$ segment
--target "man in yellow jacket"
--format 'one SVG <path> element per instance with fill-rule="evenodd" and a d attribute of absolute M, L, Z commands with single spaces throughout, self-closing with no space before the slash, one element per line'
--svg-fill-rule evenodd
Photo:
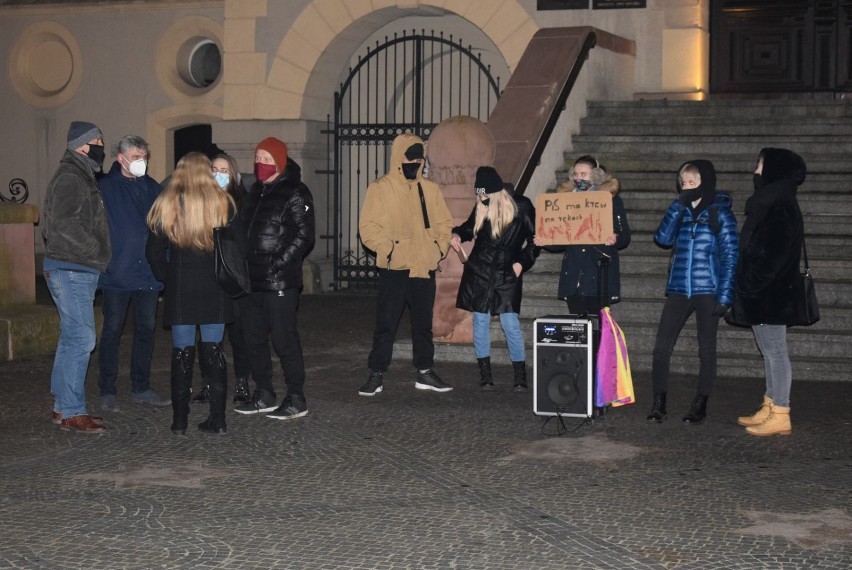
<path fill-rule="evenodd" d="M 417 371 L 415 388 L 446 393 L 453 388 L 441 380 L 433 370 L 434 348 L 432 337 L 432 316 L 436 290 L 435 271 L 449 249 L 453 221 L 438 185 L 422 176 L 427 149 L 422 139 L 414 134 L 401 134 L 393 140 L 390 171 L 368 187 L 359 223 L 360 237 L 365 247 L 375 252 L 379 278 L 376 321 L 372 349 L 368 361 L 370 376 L 358 393 L 363 396 L 373 396 L 383 390 L 383 375 L 391 363 L 395 335 L 404 307 L 409 306 L 412 335 L 413 363 Z"/>

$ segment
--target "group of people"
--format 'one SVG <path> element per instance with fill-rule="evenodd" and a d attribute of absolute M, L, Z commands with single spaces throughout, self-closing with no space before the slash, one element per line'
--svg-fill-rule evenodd
<path fill-rule="evenodd" d="M 93 123 L 73 122 L 68 130 L 67 149 L 44 202 L 45 278 L 60 315 L 60 333 L 51 380 L 53 420 L 62 429 L 94 434 L 106 430 L 103 418 L 86 412 L 84 381 L 95 339 L 93 304 L 96 288 L 104 292 L 104 324 L 99 351 L 102 409 L 117 413 L 118 345 L 129 305 L 133 307 L 134 333 L 131 366 L 132 400 L 173 409 L 172 432 L 186 433 L 191 400 L 209 402 L 209 417 L 197 426 L 202 432 L 226 433 L 227 366 L 222 344 L 226 327 L 233 347 L 235 412 L 285 420 L 307 415 L 304 360 L 297 324 L 303 261 L 313 246 L 315 230 L 313 199 L 285 143 L 271 136 L 256 145 L 254 161 L 255 182 L 246 191 L 234 158 L 225 154 L 212 158 L 194 151 L 181 158 L 164 189 L 147 175 L 148 144 L 139 136 L 121 138 L 110 173 L 98 177 L 105 155 L 102 133 Z M 416 388 L 443 393 L 453 389 L 435 373 L 432 317 L 436 291 L 435 272 L 452 247 L 465 261 L 455 306 L 472 313 L 474 349 L 483 391 L 495 388 L 490 359 L 490 321 L 498 315 L 513 366 L 515 392 L 527 391 L 525 346 L 519 318 L 524 273 L 533 266 L 542 249 L 563 254 L 557 293 L 573 315 L 587 316 L 621 299 L 618 251 L 628 246 L 632 237 L 618 183 L 592 155 L 577 159 L 560 191 L 608 191 L 612 196 L 613 233 L 596 245 L 546 246 L 536 235 L 535 207 L 489 165 L 478 167 L 473 190 L 475 203 L 467 220 L 456 227 L 438 185 L 424 176 L 426 144 L 414 134 L 401 134 L 392 143 L 389 172 L 368 186 L 359 222 L 360 239 L 375 255 L 378 274 L 377 306 L 368 377 L 358 394 L 370 397 L 382 392 L 400 316 L 409 307 Z M 745 222 L 739 237 L 729 195 L 716 191 L 716 174 L 712 162 L 696 159 L 680 166 L 676 179 L 677 196 L 667 209 L 653 239 L 673 252 L 653 355 L 653 402 L 648 422 L 666 420 L 670 356 L 686 320 L 694 311 L 698 325 L 699 367 L 697 392 L 683 423 L 702 424 L 716 373 L 716 338 L 720 318 L 751 327 L 766 364 L 767 393 L 757 413 L 737 420 L 753 435 L 790 434 L 789 401 L 791 370 L 786 348 L 786 330 L 791 280 L 797 276 L 804 227 L 795 194 L 805 175 L 805 162 L 790 150 L 769 148 L 760 151 L 754 177 L 754 194 L 746 201 Z M 248 261 L 252 293 L 234 301 L 220 288 L 214 273 L 214 229 L 227 227 Z M 164 288 L 164 324 L 172 330 L 170 401 L 150 389 L 149 376 L 158 298 Z M 273 382 L 269 339 L 282 364 L 287 393 L 279 406 Z M 192 373 L 197 348 L 203 388 L 192 397 Z M 463 253 L 461 243 L 476 240 L 469 256 Z"/>
<path fill-rule="evenodd" d="M 185 435 L 192 399 L 192 374 L 197 349 L 203 386 L 193 399 L 209 403 L 209 416 L 197 426 L 199 431 L 226 434 L 227 365 L 222 343 L 226 327 L 229 331 L 234 357 L 236 412 L 247 414 L 266 412 L 269 418 L 287 420 L 308 414 L 304 391 L 305 371 L 296 318 L 302 282 L 302 263 L 314 243 L 314 209 L 310 190 L 302 183 L 298 164 L 288 157 L 286 143 L 270 136 L 259 143 L 255 151 L 255 183 L 246 192 L 235 159 L 225 153 L 211 158 L 196 151 L 181 157 L 164 188 L 147 175 L 148 145 L 140 136 L 125 136 L 117 145 L 115 162 L 108 173 L 99 177 L 105 156 L 103 134 L 95 124 L 76 120 L 69 127 L 66 151 L 46 193 L 43 216 L 45 247 L 44 275 L 60 316 L 60 334 L 51 377 L 52 421 L 66 431 L 97 433 L 105 431 L 104 418 L 87 413 L 84 387 L 90 356 L 96 344 L 94 297 L 98 287 L 103 291 L 104 323 L 99 348 L 101 408 L 107 412 L 119 412 L 116 384 L 120 338 L 129 306 L 133 308 L 134 329 L 131 362 L 131 400 L 173 409 L 171 431 Z M 252 293 L 235 301 L 222 290 L 215 275 L 214 230 L 226 227 L 248 262 Z M 150 372 L 157 307 L 162 290 L 164 298 L 163 324 L 171 328 L 172 344 L 169 400 L 150 389 Z M 272 366 L 268 343 L 270 338 L 284 370 L 287 393 L 279 405 L 272 384 Z M 257 388 L 250 395 L 248 377 L 254 378 Z"/>

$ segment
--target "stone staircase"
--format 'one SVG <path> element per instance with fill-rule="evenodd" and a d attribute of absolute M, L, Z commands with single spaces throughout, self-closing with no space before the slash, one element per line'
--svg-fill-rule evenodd
<path fill-rule="evenodd" d="M 730 193 L 738 221 L 742 225 L 744 203 L 752 191 L 752 174 L 759 149 L 768 146 L 791 148 L 806 159 L 809 173 L 798 194 L 804 215 L 809 258 L 821 306 L 821 321 L 812 327 L 791 327 L 788 339 L 795 379 L 852 381 L 852 159 L 852 103 L 828 101 L 721 101 L 699 102 L 673 101 L 591 102 L 579 135 L 573 137 L 573 151 L 566 155 L 566 170 L 557 174 L 561 181 L 567 176 L 567 166 L 576 155 L 593 154 L 622 182 L 622 194 L 632 232 L 632 244 L 622 252 L 622 300 L 612 311 L 627 336 L 633 370 L 649 371 L 657 324 L 664 300 L 665 279 L 670 252 L 654 245 L 652 235 L 675 191 L 675 169 L 683 162 L 697 157 L 712 160 L 718 172 L 717 189 Z M 525 276 L 522 316 L 531 361 L 532 323 L 539 316 L 565 314 L 565 305 L 555 298 L 561 255 L 543 252 L 534 269 Z M 719 335 L 719 376 L 764 377 L 763 364 L 750 330 L 721 323 Z M 691 317 L 675 348 L 671 366 L 674 373 L 697 373 L 697 343 L 695 339 L 695 320 Z M 474 360 L 472 346 L 438 345 L 435 360 Z M 492 324 L 493 361 L 508 362 L 502 331 L 496 318 Z"/>

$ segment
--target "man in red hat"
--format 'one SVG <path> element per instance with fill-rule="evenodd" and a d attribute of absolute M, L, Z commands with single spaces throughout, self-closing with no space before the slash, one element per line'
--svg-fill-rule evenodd
<path fill-rule="evenodd" d="M 235 408 L 238 413 L 248 414 L 268 413 L 268 418 L 284 420 L 305 416 L 308 412 L 304 391 L 305 369 L 296 318 L 302 281 L 302 264 L 315 241 L 315 221 L 312 195 L 301 179 L 301 170 L 298 164 L 289 158 L 286 143 L 269 136 L 257 145 L 255 153 L 255 182 L 241 209 L 241 220 L 248 230 L 249 260 L 252 293 L 241 301 L 240 309 L 249 361 L 256 388 L 250 401 Z M 270 334 L 274 350 L 280 359 L 288 392 L 280 406 L 276 407 L 277 397 L 272 384 L 272 363 L 268 345 Z"/>

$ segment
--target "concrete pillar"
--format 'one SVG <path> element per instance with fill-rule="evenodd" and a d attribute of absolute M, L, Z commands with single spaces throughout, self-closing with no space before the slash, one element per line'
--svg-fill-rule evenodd
<path fill-rule="evenodd" d="M 0 361 L 7 361 L 52 352 L 55 348 L 58 336 L 58 316 L 53 306 L 35 306 L 35 272 L 34 225 L 38 220 L 38 208 L 34 205 L 2 203 L 0 207 Z"/>
<path fill-rule="evenodd" d="M 473 188 L 477 167 L 485 165 L 493 165 L 496 147 L 493 135 L 484 123 L 471 117 L 457 116 L 444 120 L 433 130 L 428 142 L 429 178 L 440 186 L 455 224 L 459 225 L 467 219 L 475 203 Z M 433 338 L 437 342 L 472 343 L 472 318 L 470 313 L 456 308 L 455 303 L 463 267 L 456 254 L 452 250 L 441 264 L 442 271 L 437 274 L 437 291 L 433 319 Z M 472 248 L 472 242 L 463 245 L 468 253 Z"/>

